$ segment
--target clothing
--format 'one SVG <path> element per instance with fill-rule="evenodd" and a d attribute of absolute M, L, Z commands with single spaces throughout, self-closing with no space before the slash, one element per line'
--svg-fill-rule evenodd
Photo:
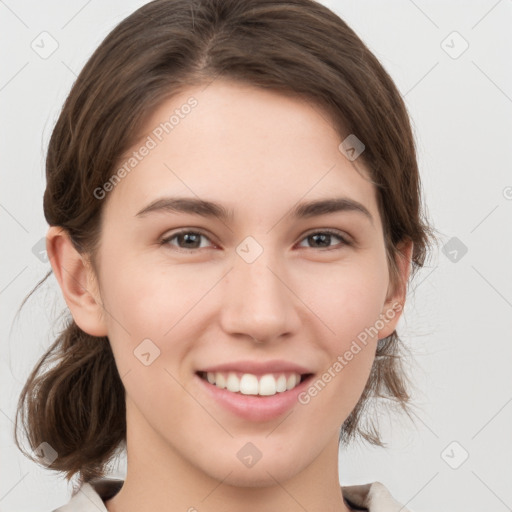
<path fill-rule="evenodd" d="M 347 505 L 355 511 L 376 512 L 411 512 L 395 500 L 384 485 L 378 481 L 370 484 L 347 486 L 341 486 L 343 496 Z M 115 496 L 121 488 L 124 482 L 123 480 L 110 478 L 97 478 L 88 483 L 84 484 L 68 503 L 51 512 L 108 512 L 104 502 Z"/>

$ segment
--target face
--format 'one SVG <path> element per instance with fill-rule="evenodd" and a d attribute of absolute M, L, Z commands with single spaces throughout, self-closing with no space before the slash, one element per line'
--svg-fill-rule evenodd
<path fill-rule="evenodd" d="M 281 481 L 309 468 L 329 448 L 336 447 L 340 427 L 355 406 L 365 386 L 374 359 L 377 340 L 392 333 L 400 314 L 388 315 L 393 306 L 382 228 L 374 187 L 338 147 L 343 140 L 320 109 L 303 100 L 218 79 L 206 88 L 192 88 L 162 104 L 146 121 L 141 139 L 120 163 L 119 168 L 132 157 L 138 160 L 105 197 L 101 239 L 97 260 L 98 300 L 104 307 L 100 322 L 109 338 L 126 391 L 128 432 L 144 444 L 139 456 L 150 460 L 177 462 L 209 476 L 238 485 L 258 486 L 273 481 L 269 474 Z M 315 207 L 312 203 L 334 199 L 338 207 Z M 171 131 L 165 123 L 178 108 Z"/>

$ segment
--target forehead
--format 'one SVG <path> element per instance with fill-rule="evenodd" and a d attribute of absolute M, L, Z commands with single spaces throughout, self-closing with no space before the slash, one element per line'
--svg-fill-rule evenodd
<path fill-rule="evenodd" d="M 208 85 L 192 87 L 162 102 L 146 119 L 140 131 L 140 138 L 119 160 L 116 169 L 124 168 L 126 172 L 109 196 L 110 209 L 123 202 L 134 213 L 147 202 L 165 194 L 195 196 L 225 202 L 227 206 L 238 203 L 248 206 L 269 208 L 269 202 L 274 201 L 292 206 L 302 197 L 309 199 L 323 197 L 330 192 L 346 195 L 366 204 L 367 208 L 376 212 L 375 192 L 361 161 L 350 162 L 339 149 L 342 138 L 329 119 L 328 114 L 318 105 L 301 97 L 284 94 L 218 78 Z"/>

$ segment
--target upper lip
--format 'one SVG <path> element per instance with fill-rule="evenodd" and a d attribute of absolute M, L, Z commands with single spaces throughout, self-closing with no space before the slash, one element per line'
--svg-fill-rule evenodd
<path fill-rule="evenodd" d="M 202 368 L 200 371 L 207 372 L 236 372 L 247 373 L 257 375 L 262 375 L 270 373 L 292 372 L 300 374 L 305 374 L 314 373 L 306 367 L 294 363 L 282 360 L 257 361 L 251 360 L 247 360 L 245 361 L 235 361 Z"/>

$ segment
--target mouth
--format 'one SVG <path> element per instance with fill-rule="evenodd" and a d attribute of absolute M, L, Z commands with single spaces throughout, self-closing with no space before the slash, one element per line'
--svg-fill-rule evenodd
<path fill-rule="evenodd" d="M 219 407 L 223 414 L 227 413 L 230 418 L 235 417 L 239 420 L 262 423 L 279 420 L 299 403 L 297 398 L 311 383 L 315 374 L 311 372 L 310 368 L 284 359 L 260 361 L 245 359 L 201 368 L 194 372 L 196 381 L 198 385 L 198 396 L 204 404 L 211 403 L 212 407 Z"/>
<path fill-rule="evenodd" d="M 195 373 L 203 380 L 216 387 L 238 395 L 250 395 L 263 397 L 267 397 L 281 394 L 294 389 L 307 380 L 314 374 L 310 373 L 286 372 L 268 373 L 260 375 L 249 373 L 245 373 L 232 371 L 228 372 L 199 371 Z"/>

